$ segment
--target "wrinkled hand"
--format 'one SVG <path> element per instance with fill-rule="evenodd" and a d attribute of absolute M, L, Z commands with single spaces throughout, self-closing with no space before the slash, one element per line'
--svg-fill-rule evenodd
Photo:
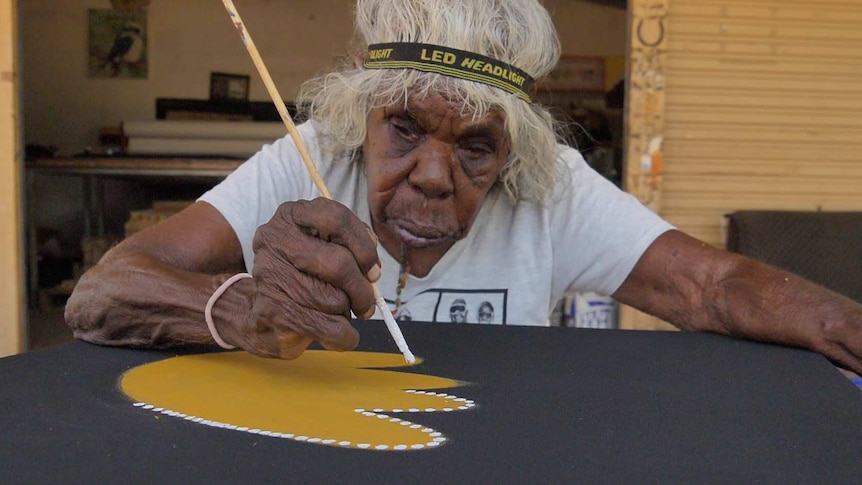
<path fill-rule="evenodd" d="M 838 366 L 852 371 L 858 375 L 862 376 L 862 307 L 857 306 L 845 314 L 850 316 L 845 321 L 835 320 L 841 323 L 832 323 L 825 326 L 823 347 L 814 346 L 814 350 L 818 350 Z"/>
<path fill-rule="evenodd" d="M 374 314 L 375 304 L 371 282 L 379 278 L 380 272 L 375 239 L 369 228 L 344 206 L 328 199 L 319 198 L 312 201 L 287 202 L 280 206 L 270 221 L 258 229 L 253 242 L 255 261 L 253 274 L 255 289 L 252 307 L 244 326 L 239 346 L 258 355 L 291 359 L 299 356 L 313 340 L 319 341 L 325 348 L 333 350 L 351 350 L 358 344 L 359 334 L 351 324 L 350 311 L 363 318 L 369 318 Z"/>

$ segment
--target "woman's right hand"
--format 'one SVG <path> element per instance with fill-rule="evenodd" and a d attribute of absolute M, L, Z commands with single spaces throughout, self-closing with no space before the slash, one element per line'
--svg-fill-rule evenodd
<path fill-rule="evenodd" d="M 372 283 L 380 277 L 380 264 L 377 254 L 377 243 L 369 228 L 344 206 L 329 199 L 319 198 L 311 201 L 304 200 L 283 203 L 268 223 L 258 229 L 253 242 L 255 261 L 252 280 L 242 280 L 234 284 L 251 293 L 251 306 L 243 318 L 233 320 L 234 325 L 217 324 L 222 337 L 229 342 L 257 355 L 287 359 L 297 358 L 314 339 L 328 349 L 345 351 L 355 348 L 359 340 L 358 332 L 351 324 L 351 311 L 361 318 L 370 318 L 376 309 Z"/>

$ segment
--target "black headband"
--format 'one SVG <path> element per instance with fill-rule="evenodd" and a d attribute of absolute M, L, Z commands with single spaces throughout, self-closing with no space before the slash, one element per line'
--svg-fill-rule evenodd
<path fill-rule="evenodd" d="M 530 75 L 514 66 L 483 55 L 437 45 L 417 43 L 402 43 L 385 43 L 369 45 L 367 55 L 362 66 L 371 69 L 399 69 L 408 68 L 427 72 L 431 72 L 486 84 L 516 95 L 527 102 L 532 101 L 529 92 L 534 82 Z"/>

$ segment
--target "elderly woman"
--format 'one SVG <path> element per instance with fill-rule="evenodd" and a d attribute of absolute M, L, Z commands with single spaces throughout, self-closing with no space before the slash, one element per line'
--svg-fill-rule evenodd
<path fill-rule="evenodd" d="M 710 247 L 680 232 L 591 170 L 576 150 L 557 143 L 553 118 L 546 109 L 530 100 L 531 84 L 554 68 L 560 49 L 549 15 L 537 0 L 358 0 L 356 19 L 362 61 L 306 83 L 297 104 L 308 109 L 309 121 L 299 129 L 335 201 L 321 199 L 289 137 L 265 147 L 187 210 L 122 242 L 81 278 L 65 313 L 77 337 L 95 343 L 152 347 L 215 341 L 269 357 L 295 358 L 315 339 L 329 349 L 350 350 L 359 342 L 350 317 L 374 318 L 373 281 L 396 313 L 427 322 L 451 320 L 445 309 L 459 298 L 474 308 L 482 301 L 493 302 L 496 323 L 546 325 L 553 305 L 565 291 L 599 291 L 687 329 L 703 330 L 815 349 L 841 364 L 862 371 L 862 306 L 787 273 Z M 211 303 L 212 334 L 205 323 L 204 309 Z M 247 270 L 254 278 L 230 278 Z"/>

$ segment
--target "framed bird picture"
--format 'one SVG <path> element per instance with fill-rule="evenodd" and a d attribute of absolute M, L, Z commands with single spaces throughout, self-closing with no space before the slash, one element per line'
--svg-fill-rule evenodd
<path fill-rule="evenodd" d="M 144 79 L 148 77 L 147 19 L 146 10 L 124 10 L 90 9 L 88 13 L 88 76 L 100 78 L 133 78 Z"/>

